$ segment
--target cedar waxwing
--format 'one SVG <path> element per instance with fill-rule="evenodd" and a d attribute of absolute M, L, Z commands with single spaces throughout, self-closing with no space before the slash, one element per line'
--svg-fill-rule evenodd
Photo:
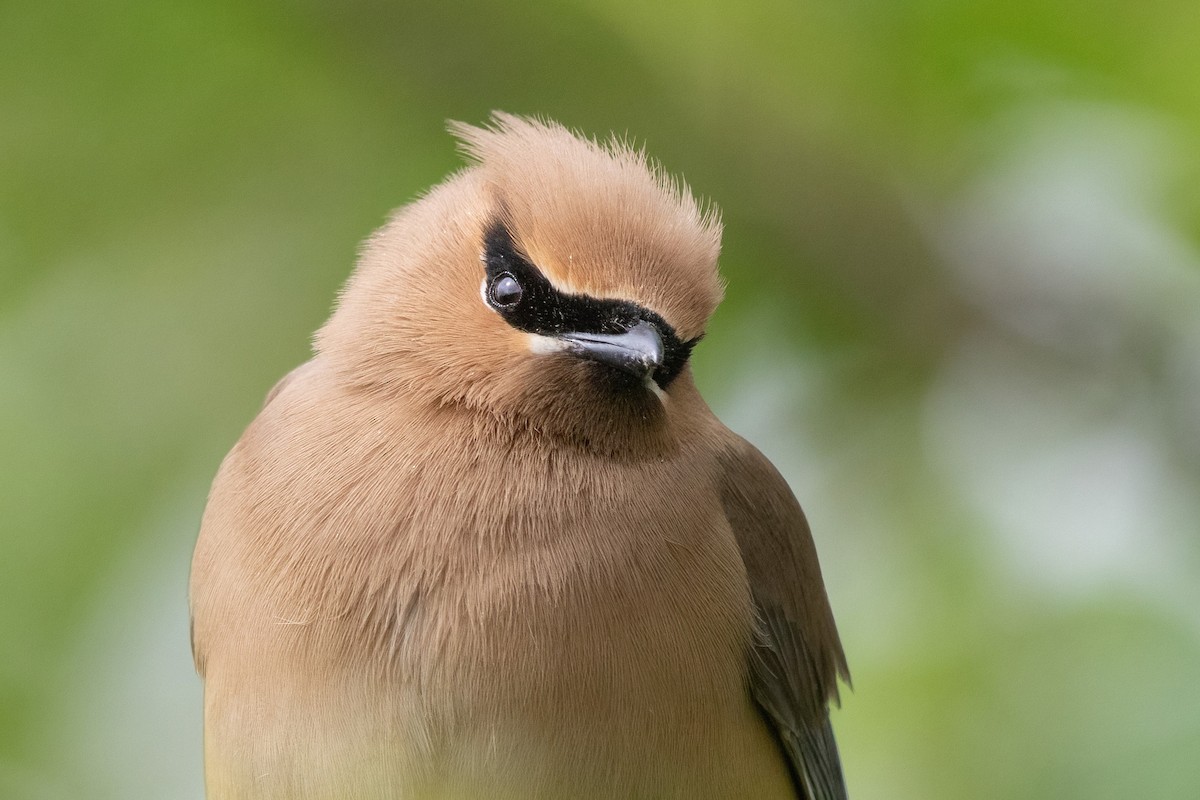
<path fill-rule="evenodd" d="M 315 337 L 315 356 L 283 379 L 223 463 L 212 488 L 194 557 L 191 585 L 194 660 L 204 683 L 205 775 L 210 800 L 517 800 L 845 798 L 846 794 L 827 708 L 847 670 L 805 517 L 784 480 L 760 452 L 719 423 L 696 391 L 688 361 L 723 293 L 716 266 L 722 226 L 683 186 L 626 144 L 585 141 L 557 125 L 497 113 L 489 128 L 452 124 L 473 164 L 398 212 L 369 240 L 332 316 Z"/>

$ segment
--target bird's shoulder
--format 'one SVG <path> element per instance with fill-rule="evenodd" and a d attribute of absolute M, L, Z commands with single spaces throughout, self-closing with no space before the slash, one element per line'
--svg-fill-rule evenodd
<path fill-rule="evenodd" d="M 843 656 L 825 591 L 813 538 L 801 505 L 785 479 L 771 461 L 752 444 L 731 431 L 725 431 L 717 452 L 718 479 L 721 503 L 744 560 L 756 602 L 766 611 L 777 609 L 791 618 L 792 622 L 813 635 L 812 646 L 822 654 L 821 684 L 829 690 L 820 698 L 822 702 L 836 695 L 836 676 L 846 674 Z"/>
<path fill-rule="evenodd" d="M 742 554 L 759 624 L 749 666 L 752 693 L 788 759 L 798 789 L 805 800 L 834 800 L 846 797 L 840 762 L 828 715 L 828 703 L 838 698 L 838 678 L 849 681 L 849 673 L 823 583 L 816 551 L 805 515 L 785 479 L 768 459 L 751 444 L 730 431 L 724 437 L 717 457 L 722 506 Z"/>

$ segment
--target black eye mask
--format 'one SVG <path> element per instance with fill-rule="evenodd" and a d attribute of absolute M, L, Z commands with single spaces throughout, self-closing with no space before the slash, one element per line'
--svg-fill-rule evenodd
<path fill-rule="evenodd" d="M 652 326 L 662 341 L 662 359 L 651 375 L 656 384 L 665 390 L 684 367 L 698 338 L 685 342 L 680 340 L 671 326 L 657 313 L 631 302 L 563 292 L 555 288 L 529 259 L 517 249 L 510 233 L 503 223 L 496 221 L 489 226 L 484 237 L 484 258 L 487 276 L 484 293 L 487 301 L 513 328 L 549 337 L 560 337 L 583 334 L 615 335 L 624 334 L 638 327 Z"/>

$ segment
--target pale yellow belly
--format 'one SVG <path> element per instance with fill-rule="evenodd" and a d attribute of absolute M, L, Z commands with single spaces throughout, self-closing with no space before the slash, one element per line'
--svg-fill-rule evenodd
<path fill-rule="evenodd" d="M 794 800 L 795 796 L 780 751 L 749 702 L 734 714 L 692 709 L 686 715 L 664 712 L 656 720 L 632 710 L 627 719 L 569 720 L 549 729 L 533 730 L 516 720 L 464 719 L 450 729 L 437 730 L 415 697 L 399 704 L 395 698 L 373 703 L 345 696 L 315 705 L 311 698 L 289 699 L 277 689 L 260 695 L 258 703 L 239 702 L 237 715 L 225 715 L 210 707 L 206 730 L 206 776 L 209 800 L 578 800 L 644 799 L 665 800 Z M 407 705 L 408 716 L 391 716 Z"/>

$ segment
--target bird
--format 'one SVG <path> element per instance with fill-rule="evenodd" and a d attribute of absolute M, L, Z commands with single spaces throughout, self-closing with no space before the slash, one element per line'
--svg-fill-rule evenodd
<path fill-rule="evenodd" d="M 690 359 L 725 291 L 717 266 L 723 232 L 719 212 L 625 137 L 589 138 L 548 119 L 495 112 L 481 125 L 450 122 L 466 166 L 392 215 L 364 244 L 331 315 L 314 336 L 312 358 L 282 378 L 220 466 L 208 496 L 193 557 L 189 591 L 193 658 L 203 684 L 204 772 L 208 800 L 547 800 L 652 799 L 836 800 L 848 796 L 829 712 L 849 674 L 806 517 L 784 478 L 759 450 L 721 424 L 696 389 Z"/>

